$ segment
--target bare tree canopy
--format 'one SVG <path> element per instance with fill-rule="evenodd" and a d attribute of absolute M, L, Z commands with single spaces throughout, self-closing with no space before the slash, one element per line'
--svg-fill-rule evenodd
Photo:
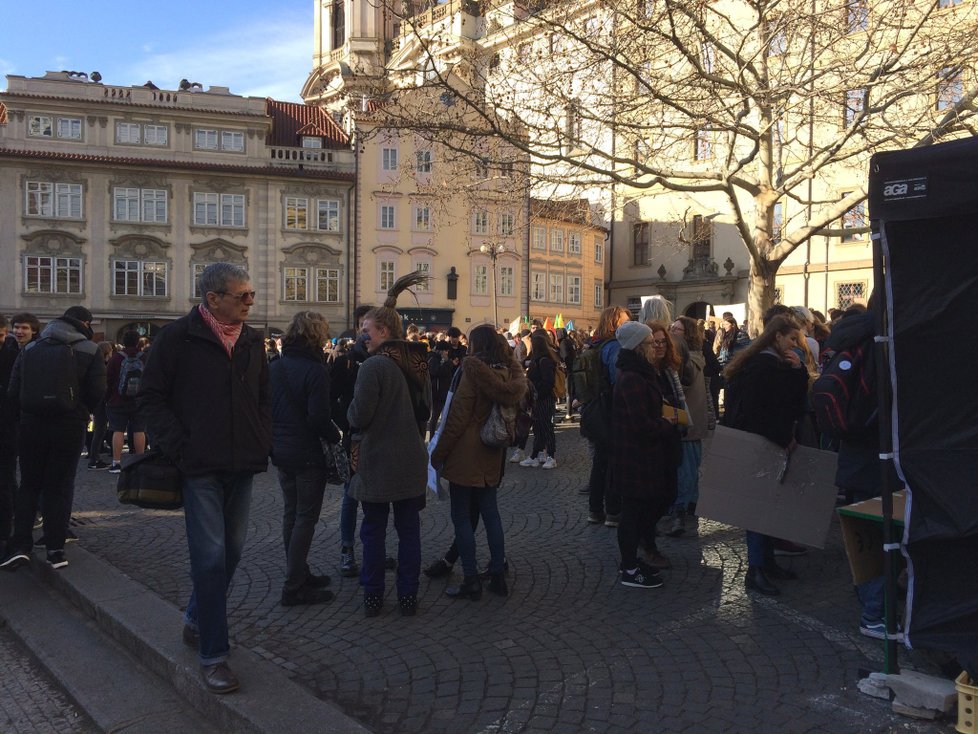
<path fill-rule="evenodd" d="M 535 0 L 477 5 L 458 1 L 432 6 L 389 0 L 390 37 L 384 73 L 375 75 L 368 93 L 384 101 L 388 124 L 423 130 L 431 136 L 462 132 L 452 140 L 472 147 L 461 152 L 480 157 L 480 139 L 498 137 L 530 157 L 533 190 L 572 196 L 614 185 L 615 191 L 666 197 L 675 191 L 721 203 L 726 217 L 735 225 L 751 260 L 750 307 L 755 315 L 773 301 L 774 274 L 787 256 L 815 234 L 837 234 L 842 214 L 864 200 L 868 158 L 875 151 L 924 145 L 949 137 L 973 134 L 978 31 L 976 4 L 960 0 L 771 0 L 606 0 L 578 3 Z M 401 104 L 405 91 L 425 88 L 427 104 Z M 775 222 L 777 203 L 790 203 L 791 218 Z"/>

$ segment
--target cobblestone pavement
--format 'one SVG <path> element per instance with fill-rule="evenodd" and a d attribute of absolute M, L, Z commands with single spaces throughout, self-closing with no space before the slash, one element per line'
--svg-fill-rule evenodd
<path fill-rule="evenodd" d="M 312 568 L 332 574 L 336 598 L 326 606 L 285 608 L 278 605 L 285 562 L 281 544 L 281 498 L 273 472 L 257 476 L 248 543 L 228 600 L 234 645 L 248 647 L 290 672 L 296 680 L 378 732 L 747 732 L 829 732 L 952 731 L 947 725 L 924 724 L 892 715 L 887 704 L 859 693 L 855 684 L 867 671 L 883 669 L 882 644 L 857 635 L 858 608 L 836 522 L 826 550 L 786 561 L 802 580 L 784 583 L 779 599 L 749 598 L 742 589 L 746 557 L 742 531 L 701 519 L 698 536 L 662 540 L 660 548 L 674 563 L 658 590 L 628 589 L 616 584 L 618 556 L 614 530 L 586 524 L 586 497 L 577 492 L 586 482 L 590 461 L 575 424 L 558 429 L 558 467 L 554 472 L 509 465 L 499 498 L 510 568 L 508 599 L 487 594 L 478 602 L 452 600 L 442 594 L 447 581 L 422 578 L 417 618 L 397 615 L 391 575 L 385 614 L 364 620 L 358 581 L 337 575 L 339 490 L 330 487 L 310 558 Z M 85 469 L 82 461 L 75 501 L 76 530 L 81 544 L 175 605 L 185 604 L 190 588 L 182 514 L 124 508 L 115 501 L 114 476 Z M 453 538 L 448 503 L 431 499 L 421 519 L 425 563 L 443 553 Z M 481 566 L 488 559 L 484 536 L 478 539 Z"/>
<path fill-rule="evenodd" d="M 29 653 L 21 645 L 6 626 L 0 624 L 0 732 L 7 734 L 93 734 L 99 730 L 85 714 L 78 709 Z"/>

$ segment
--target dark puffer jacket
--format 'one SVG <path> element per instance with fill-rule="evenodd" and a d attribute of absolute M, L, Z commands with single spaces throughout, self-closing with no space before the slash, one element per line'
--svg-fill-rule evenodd
<path fill-rule="evenodd" d="M 617 370 L 613 393 L 612 430 L 613 434 L 612 457 L 613 490 L 624 497 L 654 500 L 660 508 L 666 509 L 676 498 L 675 467 L 672 451 L 679 440 L 677 429 L 662 414 L 662 395 L 658 373 L 655 368 L 637 353 L 631 350 L 621 349 L 617 357 Z"/>
<path fill-rule="evenodd" d="M 150 352 L 137 401 L 155 442 L 188 475 L 201 475 L 220 471 L 259 472 L 266 470 L 271 443 L 271 397 L 263 338 L 253 329 L 244 324 L 233 350 L 232 359 L 194 306 L 190 313 L 161 329 Z"/>
<path fill-rule="evenodd" d="M 331 404 L 328 375 L 321 350 L 285 344 L 281 357 L 271 362 L 269 370 L 272 389 L 272 434 L 273 438 L 272 461 L 278 467 L 290 472 L 296 472 L 309 465 L 323 465 L 325 460 L 320 440 L 326 439 L 334 443 L 339 440 L 339 435 L 331 419 Z"/>

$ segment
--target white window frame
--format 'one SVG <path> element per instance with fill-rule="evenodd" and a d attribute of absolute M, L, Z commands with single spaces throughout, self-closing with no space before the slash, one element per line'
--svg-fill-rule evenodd
<path fill-rule="evenodd" d="M 510 297 L 514 295 L 515 283 L 515 268 L 510 265 L 500 265 L 498 272 L 499 276 L 498 287 L 500 296 Z"/>
<path fill-rule="evenodd" d="M 383 171 L 391 173 L 398 171 L 398 148 L 394 147 L 385 147 L 381 149 L 381 167 Z"/>
<path fill-rule="evenodd" d="M 549 273 L 549 279 L 548 298 L 549 302 L 559 304 L 564 303 L 564 275 L 561 273 Z"/>
<path fill-rule="evenodd" d="M 415 231 L 432 231 L 431 208 L 426 205 L 415 205 L 413 208 L 413 219 Z"/>
<path fill-rule="evenodd" d="M 546 273 L 542 271 L 531 271 L 530 275 L 531 287 L 531 300 L 535 302 L 545 302 L 547 293 L 546 288 Z"/>
<path fill-rule="evenodd" d="M 482 263 L 477 263 L 473 265 L 472 283 L 472 291 L 474 295 L 489 295 L 489 290 L 488 282 L 489 278 L 489 265 Z"/>
<path fill-rule="evenodd" d="M 565 230 L 562 228 L 552 228 L 550 231 L 550 252 L 563 254 L 565 251 Z"/>
<path fill-rule="evenodd" d="M 598 280 L 594 280 L 594 307 L 597 309 L 603 309 L 603 283 Z"/>
<path fill-rule="evenodd" d="M 432 173 L 433 167 L 433 159 L 431 150 L 420 150 L 416 152 L 416 173 L 427 174 Z"/>
<path fill-rule="evenodd" d="M 594 236 L 594 263 L 603 263 L 604 238 L 600 236 Z"/>
<path fill-rule="evenodd" d="M 244 133 L 240 131 L 222 130 L 220 134 L 221 138 L 221 150 L 231 152 L 245 152 L 245 138 Z"/>
<path fill-rule="evenodd" d="M 215 226 L 244 228 L 246 221 L 246 200 L 244 194 L 220 194 L 213 192 L 193 192 L 193 226 Z M 204 214 L 202 222 L 201 220 L 200 213 Z"/>
<path fill-rule="evenodd" d="M 209 128 L 195 128 L 193 132 L 193 148 L 199 150 L 219 150 L 220 130 Z"/>
<path fill-rule="evenodd" d="M 315 298 L 316 302 L 325 303 L 340 303 L 340 270 L 337 268 L 321 267 L 316 269 L 315 275 L 316 279 L 315 285 L 316 289 Z M 322 288 L 326 289 L 325 296 Z"/>
<path fill-rule="evenodd" d="M 431 272 L 431 262 L 428 260 L 420 260 L 415 263 L 415 271 L 425 275 L 430 276 Z M 430 278 L 417 284 L 414 288 L 417 292 L 430 292 Z"/>
<path fill-rule="evenodd" d="M 323 138 L 316 136 L 302 136 L 301 141 L 301 147 L 305 149 L 323 149 Z"/>
<path fill-rule="evenodd" d="M 698 128 L 695 133 L 694 146 L 694 160 L 699 161 L 708 161 L 713 159 L 713 141 L 711 131 L 704 128 Z"/>
<path fill-rule="evenodd" d="M 83 276 L 82 257 L 64 257 L 45 255 L 36 255 L 26 254 L 22 260 L 23 268 L 23 284 L 25 293 L 78 294 L 82 293 L 82 280 Z"/>
<path fill-rule="evenodd" d="M 531 228 L 531 247 L 535 250 L 546 251 L 547 247 L 547 238 L 546 227 L 537 225 L 536 225 Z"/>
<path fill-rule="evenodd" d="M 572 230 L 568 232 L 567 241 L 567 250 L 568 254 L 576 255 L 580 255 L 582 251 L 582 234 L 578 231 Z"/>
<path fill-rule="evenodd" d="M 498 225 L 499 229 L 499 234 L 502 236 L 512 236 L 515 231 L 515 216 L 510 212 L 503 212 L 499 214 L 499 221 Z"/>
<path fill-rule="evenodd" d="M 115 143 L 122 145 L 138 145 L 142 144 L 142 127 L 139 123 L 135 123 L 126 121 L 116 121 L 115 128 Z"/>
<path fill-rule="evenodd" d="M 848 230 L 867 227 L 867 219 L 866 202 L 865 200 L 847 210 L 842 217 L 842 227 L 844 231 L 842 238 L 842 242 L 846 244 L 853 243 L 861 243 L 865 241 L 866 235 L 862 233 L 855 233 L 845 232 Z M 843 200 L 853 192 L 843 192 L 842 196 Z"/>
<path fill-rule="evenodd" d="M 317 202 L 317 216 L 316 221 L 317 227 L 320 231 L 333 232 L 340 232 L 340 201 L 336 199 L 319 199 Z"/>
<path fill-rule="evenodd" d="M 472 233 L 478 235 L 489 235 L 489 214 L 487 209 L 479 209 L 472 212 Z"/>
<path fill-rule="evenodd" d="M 285 265 L 282 270 L 282 301 L 291 302 L 340 303 L 340 270 L 336 268 L 324 267 L 310 267 Z"/>
<path fill-rule="evenodd" d="M 566 279 L 567 295 L 567 304 L 581 305 L 582 276 L 576 275 L 568 275 Z"/>
<path fill-rule="evenodd" d="M 57 128 L 56 133 L 58 138 L 66 140 L 82 140 L 82 122 L 81 118 L 65 117 L 58 117 L 56 123 Z"/>
<path fill-rule="evenodd" d="M 29 115 L 28 122 L 27 133 L 29 137 L 54 138 L 54 118 L 49 115 Z"/>
<path fill-rule="evenodd" d="M 392 230 L 396 229 L 396 207 L 392 204 L 383 204 L 380 206 L 379 229 Z"/>
<path fill-rule="evenodd" d="M 282 271 L 283 277 L 283 301 L 288 302 L 309 302 L 309 268 L 305 267 L 289 266 L 285 266 Z"/>
<path fill-rule="evenodd" d="M 393 285 L 397 278 L 396 273 L 396 261 L 392 260 L 380 260 L 378 263 L 378 291 L 387 292 Z"/>
<path fill-rule="evenodd" d="M 846 129 L 852 126 L 863 111 L 865 106 L 865 88 L 854 89 L 846 90 L 844 106 L 844 117 L 843 122 Z"/>
<path fill-rule="evenodd" d="M 83 184 L 63 183 L 56 183 L 48 181 L 26 181 L 25 186 L 25 216 L 79 220 L 83 218 Z"/>
<path fill-rule="evenodd" d="M 168 216 L 168 192 L 163 189 L 143 189 L 132 187 L 113 187 L 112 195 L 113 199 L 112 215 L 114 221 L 142 222 L 147 223 L 166 223 Z"/>
<path fill-rule="evenodd" d="M 963 73 L 960 68 L 946 67 L 938 71 L 938 81 L 936 99 L 936 110 L 942 111 L 951 109 L 962 100 L 964 92 L 964 84 Z"/>
<path fill-rule="evenodd" d="M 169 267 L 165 261 L 145 260 L 135 260 L 113 259 L 112 264 L 112 295 L 149 298 L 167 298 L 169 291 Z M 162 293 L 157 292 L 159 283 L 156 278 L 160 275 L 162 269 Z M 124 287 L 120 293 L 118 278 L 121 273 L 124 279 Z"/>
<path fill-rule="evenodd" d="M 168 126 L 161 124 L 143 124 L 143 137 L 144 145 L 158 147 L 164 147 L 168 145 Z"/>
<path fill-rule="evenodd" d="M 307 197 L 290 197 L 285 197 L 284 215 L 285 219 L 284 224 L 284 228 L 290 230 L 308 230 L 308 225 L 309 203 Z"/>

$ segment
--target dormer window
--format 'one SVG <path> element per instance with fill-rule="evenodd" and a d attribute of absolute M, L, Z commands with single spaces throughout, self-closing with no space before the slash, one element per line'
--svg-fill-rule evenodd
<path fill-rule="evenodd" d="M 323 140 L 321 137 L 313 136 L 301 136 L 301 144 L 303 148 L 312 149 L 319 149 L 323 148 Z"/>

